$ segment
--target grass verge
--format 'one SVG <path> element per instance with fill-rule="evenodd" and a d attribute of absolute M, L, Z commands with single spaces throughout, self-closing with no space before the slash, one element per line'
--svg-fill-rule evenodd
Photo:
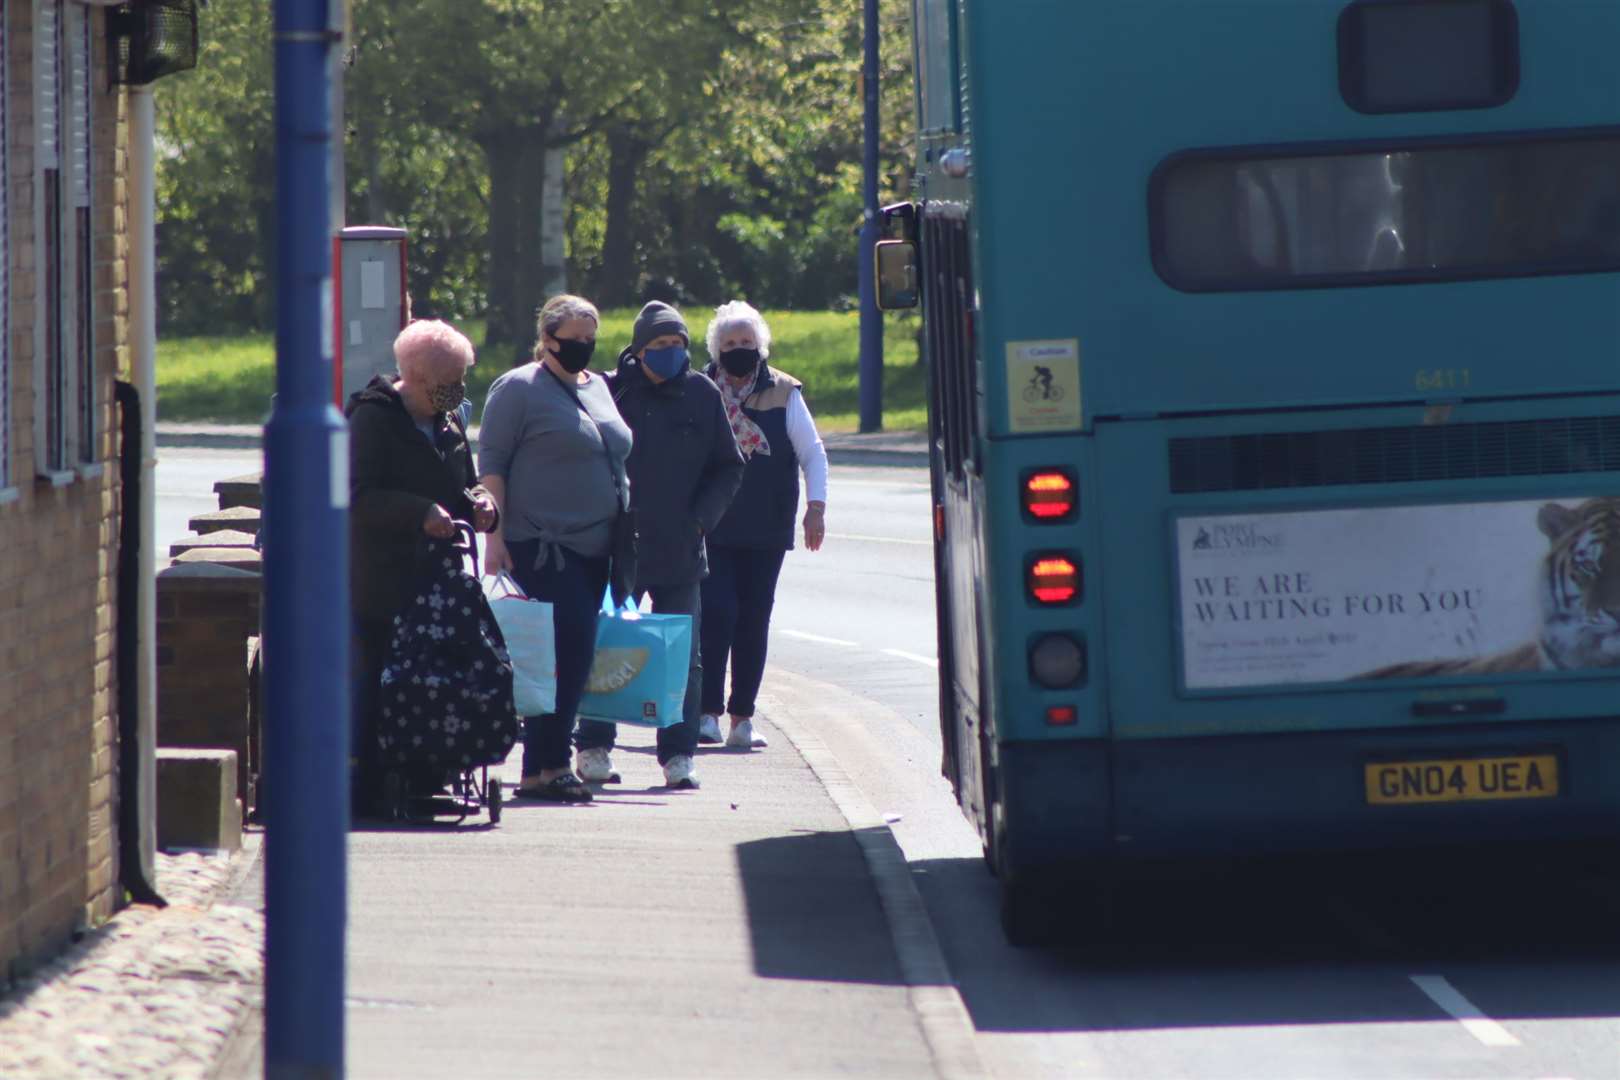
<path fill-rule="evenodd" d="M 274 384 L 274 341 L 270 334 L 165 338 L 158 345 L 158 405 L 160 420 L 229 423 L 262 423 Z M 765 314 L 773 334 L 771 363 L 802 381 L 809 406 L 823 431 L 854 431 L 859 423 L 859 321 L 856 313 L 826 312 L 769 312 Z M 884 425 L 888 431 L 920 431 L 926 428 L 925 373 L 917 361 L 916 318 L 885 318 Z M 609 370 L 630 335 L 635 313 L 626 309 L 604 312 L 594 370 Z M 479 410 L 489 385 L 505 368 L 484 360 L 471 371 L 468 390 Z M 694 365 L 707 363 L 701 322 L 693 327 Z M 482 324 L 467 321 L 460 326 L 475 341 L 482 339 Z M 689 318 L 701 319 L 701 309 L 694 309 Z"/>

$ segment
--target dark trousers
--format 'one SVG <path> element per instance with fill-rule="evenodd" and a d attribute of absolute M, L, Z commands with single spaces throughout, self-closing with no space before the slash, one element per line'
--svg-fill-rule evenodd
<path fill-rule="evenodd" d="M 570 738 L 573 734 L 578 710 L 594 658 L 598 618 L 609 573 L 608 557 L 590 558 L 564 550 L 560 568 L 555 551 L 541 569 L 534 569 L 540 541 L 509 541 L 507 545 L 514 564 L 513 577 L 529 597 L 552 603 L 557 668 L 555 712 L 524 719 L 522 775 L 531 777 L 544 769 L 567 768 L 570 764 Z"/>
<path fill-rule="evenodd" d="M 754 549 L 710 545 L 708 549 L 710 575 L 702 585 L 702 602 L 706 615 L 701 633 L 703 673 L 702 712 L 717 715 L 724 713 L 746 718 L 753 717 L 767 659 L 768 631 L 778 579 L 787 551 L 780 549 Z M 731 669 L 731 691 L 729 702 L 724 699 L 728 657 Z"/>
<path fill-rule="evenodd" d="M 661 614 L 689 614 L 692 618 L 693 637 L 688 678 L 681 722 L 657 730 L 657 760 L 661 765 L 678 756 L 692 756 L 697 749 L 701 711 L 699 707 L 703 674 L 701 649 L 698 642 L 702 624 L 701 588 L 697 582 L 689 585 L 653 586 L 635 591 L 634 598 L 638 606 L 643 595 L 651 595 L 653 612 Z M 586 720 L 580 722 L 575 744 L 581 749 L 594 748 L 612 749 L 616 742 L 616 724 Z"/>

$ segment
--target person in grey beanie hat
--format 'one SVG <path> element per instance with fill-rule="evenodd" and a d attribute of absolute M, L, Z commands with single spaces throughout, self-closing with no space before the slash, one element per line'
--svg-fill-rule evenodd
<path fill-rule="evenodd" d="M 664 302 L 650 301 L 642 308 L 634 324 L 630 351 L 639 354 L 653 340 L 667 334 L 680 336 L 689 347 L 690 337 L 687 325 L 678 310 Z"/>
<path fill-rule="evenodd" d="M 708 572 L 705 538 L 723 517 L 743 477 L 744 465 L 718 387 L 705 375 L 690 368 L 688 327 L 677 310 L 656 301 L 643 307 L 633 327 L 632 344 L 621 353 L 617 370 L 606 377 L 613 399 L 635 439 L 626 463 L 637 537 L 635 600 L 650 594 L 654 612 L 692 615 L 692 643 L 682 721 L 658 730 L 656 751 L 668 788 L 689 789 L 700 786 L 693 766 L 701 722 L 701 582 Z M 578 776 L 589 782 L 608 782 L 614 778 L 610 754 L 617 740 L 614 724 L 581 719 L 576 739 Z"/>

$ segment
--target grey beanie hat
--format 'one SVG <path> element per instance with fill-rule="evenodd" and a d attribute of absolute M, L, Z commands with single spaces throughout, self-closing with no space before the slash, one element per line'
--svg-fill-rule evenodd
<path fill-rule="evenodd" d="M 651 301 L 642 308 L 634 324 L 631 347 L 633 352 L 640 352 L 650 341 L 667 334 L 679 334 L 689 346 L 690 337 L 687 325 L 678 311 L 670 305 L 657 301 Z"/>

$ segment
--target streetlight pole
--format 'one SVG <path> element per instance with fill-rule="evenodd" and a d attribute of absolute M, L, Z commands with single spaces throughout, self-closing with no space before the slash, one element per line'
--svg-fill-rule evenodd
<path fill-rule="evenodd" d="M 276 130 L 276 398 L 265 432 L 265 622 L 267 825 L 265 842 L 267 927 L 265 1072 L 268 1080 L 324 1080 L 343 1076 L 349 713 L 348 447 L 345 423 L 333 404 L 333 299 L 330 226 L 333 140 L 331 55 L 341 34 L 341 0 L 274 0 Z"/>
<path fill-rule="evenodd" d="M 859 364 L 859 428 L 863 433 L 882 430 L 883 326 L 876 302 L 874 253 L 879 234 L 878 180 L 879 164 L 879 0 L 864 0 L 864 55 L 862 84 L 864 103 L 863 199 L 864 210 L 859 246 L 860 351 Z"/>

